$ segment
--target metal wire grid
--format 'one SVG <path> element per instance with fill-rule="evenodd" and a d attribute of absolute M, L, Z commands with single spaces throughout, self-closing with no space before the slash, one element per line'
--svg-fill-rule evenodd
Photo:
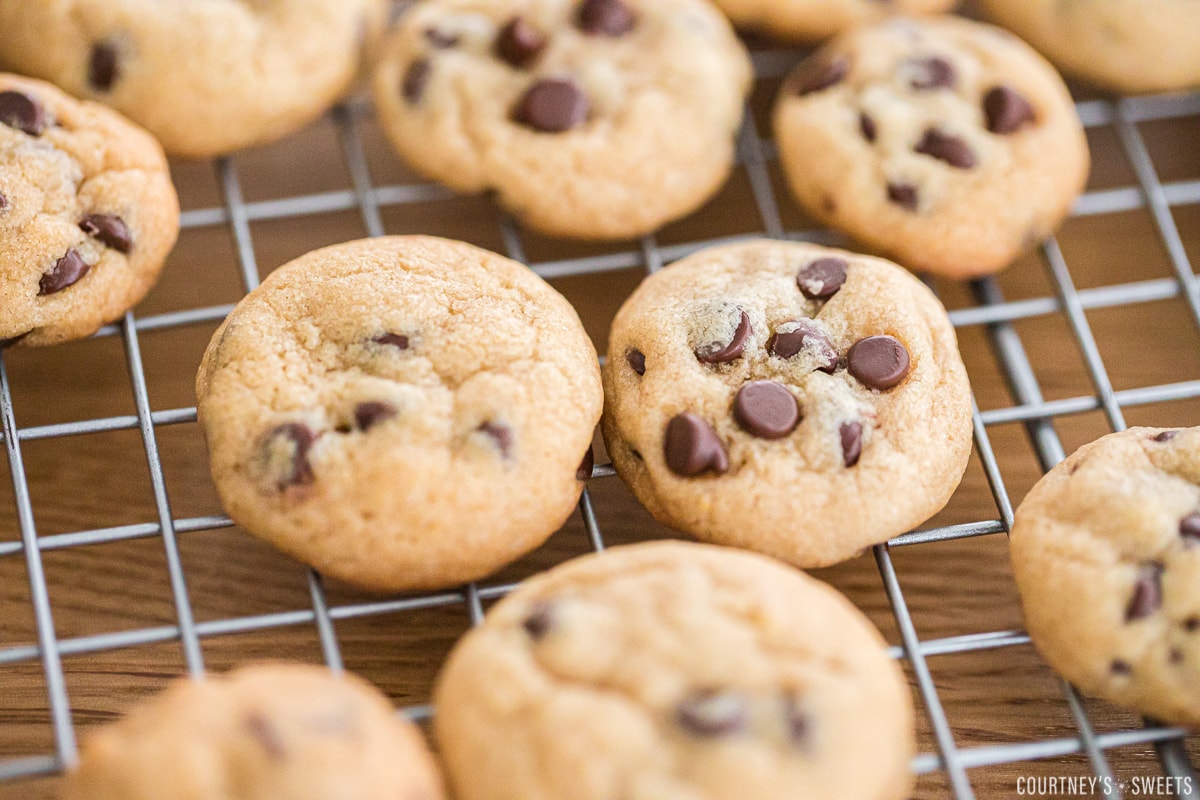
<path fill-rule="evenodd" d="M 296 625 L 315 624 L 326 663 L 335 670 L 343 668 L 336 622 L 351 618 L 462 604 L 474 625 L 483 618 L 483 601 L 503 596 L 517 584 L 468 585 L 460 590 L 334 606 L 328 604 L 319 574 L 307 571 L 311 608 L 201 622 L 195 621 L 177 545 L 178 535 L 232 526 L 225 516 L 174 518 L 155 439 L 158 427 L 196 421 L 195 408 L 151 410 L 139 342 L 142 333 L 222 320 L 232 305 L 190 309 L 140 318 L 131 313 L 95 335 L 122 337 L 137 414 L 19 428 L 14 414 L 9 377 L 0 351 L 0 423 L 13 483 L 20 542 L 0 542 L 0 557 L 25 556 L 37 635 L 37 645 L 0 647 L 0 666 L 41 659 L 55 743 L 54 754 L 0 760 L 0 782 L 56 773 L 76 762 L 77 746 L 62 664 L 64 657 L 179 640 L 190 675 L 204 673 L 201 638 Z M 1174 277 L 1077 290 L 1055 239 L 1042 245 L 1042 256 L 1056 295 L 1008 302 L 992 278 L 971 283 L 978 305 L 950 313 L 955 327 L 984 325 L 1017 405 L 984 411 L 972 406 L 975 443 L 994 499 L 998 518 L 910 532 L 874 548 L 874 557 L 902 639 L 891 655 L 909 660 L 938 750 L 916 756 L 911 767 L 920 774 L 944 770 L 957 800 L 974 798 L 968 769 L 1083 753 L 1097 776 L 1112 778 L 1106 750 L 1150 743 L 1158 749 L 1165 776 L 1193 777 L 1191 798 L 1200 796 L 1183 742 L 1186 731 L 1147 723 L 1143 729 L 1096 733 L 1074 688 L 1062 681 L 1063 694 L 1077 729 L 1078 736 L 989 746 L 957 747 L 926 658 L 1026 644 L 1030 639 L 1021 631 L 1005 630 L 920 641 L 889 553 L 891 548 L 1008 532 L 1014 513 L 988 434 L 989 426 L 1022 421 L 1045 470 L 1065 457 L 1053 423 L 1058 417 L 1100 409 L 1114 431 L 1125 428 L 1125 407 L 1200 397 L 1200 380 L 1114 391 L 1084 311 L 1182 297 L 1200 328 L 1200 286 L 1185 251 L 1170 208 L 1200 202 L 1200 179 L 1163 184 L 1137 126 L 1139 122 L 1200 116 L 1200 94 L 1081 102 L 1077 107 L 1086 127 L 1114 126 L 1138 185 L 1088 193 L 1075 205 L 1074 217 L 1148 208 L 1172 263 Z M 23 442 L 137 428 L 144 446 L 157 513 L 157 521 L 39 537 L 22 460 Z M 162 539 L 178 624 L 70 638 L 57 638 L 42 563 L 42 552 L 153 536 Z M 236 161 L 224 158 L 214 163 L 224 205 L 183 212 L 183 228 L 227 225 L 232 233 L 242 282 L 247 292 L 259 283 L 250 222 L 357 209 L 370 236 L 384 234 L 380 207 L 420 203 L 452 196 L 432 184 L 373 185 L 358 126 L 363 107 L 353 104 L 331 111 L 353 189 L 248 203 L 244 201 Z M 1063 312 L 1083 357 L 1095 394 L 1046 401 L 1013 322 Z M 738 143 L 765 236 L 791 240 L 840 241 L 827 230 L 785 231 L 766 164 L 776 156 L 773 143 L 761 137 L 749 112 Z M 716 240 L 663 247 L 650 235 L 636 249 L 601 256 L 529 264 L 543 278 L 590 274 L 641 266 L 649 273 Z M 759 78 L 778 78 L 797 60 L 794 51 L 764 51 L 755 56 Z M 586 489 L 578 506 L 591 549 L 604 549 L 604 538 Z M 501 232 L 508 255 L 528 264 L 519 227 L 502 216 Z M 611 465 L 597 465 L 592 480 L 615 476 Z M 428 717 L 430 707 L 402 708 L 412 718 Z M 1106 797 L 1122 797 L 1115 780 Z"/>

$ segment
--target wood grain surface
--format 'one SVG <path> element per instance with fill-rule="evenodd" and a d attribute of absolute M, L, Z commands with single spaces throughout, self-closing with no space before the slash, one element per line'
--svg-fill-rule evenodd
<path fill-rule="evenodd" d="M 140 434 L 134 429 L 21 443 L 39 537 L 157 520 L 149 470 Z M 928 663 L 959 747 L 1071 738 L 1076 733 L 1058 680 L 1028 645 L 929 658 Z M 150 536 L 131 541 L 44 551 L 42 555 L 58 638 L 64 639 L 176 624 L 163 540 Z M 937 544 L 895 548 L 892 558 L 921 639 L 1021 628 L 1003 533 Z M 136 413 L 122 338 L 110 336 L 46 349 L 5 351 L 18 425 L 24 427 Z M 191 606 L 201 622 L 312 608 L 304 569 L 236 528 L 179 534 Z M 339 620 L 335 628 L 347 667 L 377 684 L 400 705 L 427 703 L 439 663 L 469 622 L 462 602 L 439 607 Z M 1086 315 L 1112 384 L 1121 389 L 1200 379 L 1200 336 L 1182 298 L 1092 311 Z M 182 646 L 176 640 L 64 658 L 71 715 L 81 737 L 185 671 Z M 1147 209 L 1068 221 L 1060 238 L 1076 286 L 1084 288 L 1171 276 L 1170 262 Z M 246 200 L 255 201 L 350 188 L 334 123 L 324 120 L 278 144 L 236 157 Z M 230 229 L 215 225 L 186 230 L 157 288 L 138 310 L 139 315 L 236 302 L 243 293 Z M 31 660 L 0 666 L 0 759 L 54 752 L 41 663 Z M 216 322 L 140 334 L 150 402 L 154 410 L 191 407 L 197 364 Z M 1062 312 L 1022 320 L 1015 325 L 1048 400 L 1096 395 L 1078 345 Z M 155 432 L 175 518 L 220 514 L 198 427 L 190 423 L 159 426 Z M 443 234 L 502 250 L 497 214 L 485 199 L 463 198 L 384 207 L 387 232 Z M 261 274 L 314 247 L 363 236 L 366 232 L 358 210 L 251 223 L 254 251 Z M 322 661 L 317 629 L 309 623 L 203 638 L 204 667 L 217 672 L 262 657 Z M 740 168 L 717 200 L 692 217 L 660 233 L 663 245 L 762 231 L 746 174 Z M 605 346 L 608 321 L 644 273 L 641 267 L 552 281 L 576 306 L 599 349 Z M 589 486 L 605 539 L 610 545 L 672 535 L 648 517 L 617 478 L 602 478 Z M 1163 181 L 1200 179 L 1196 117 L 1140 125 Z M 19 554 L 0 556 L 0 648 L 37 643 L 25 562 Z M 894 644 L 900 636 L 873 559 L 869 555 L 817 574 L 851 596 Z M 961 344 L 980 409 L 1014 405 L 985 328 L 960 329 Z M 1042 473 L 1023 424 L 1003 424 L 988 429 L 1014 505 Z M 970 771 L 979 798 L 1015 797 L 1017 776 L 1087 775 L 1087 759 L 1078 755 Z M 977 455 L 952 501 L 929 525 L 1000 519 Z M 511 581 L 589 549 L 577 515 L 546 546 L 487 583 Z M 1096 165 L 1091 188 L 1132 187 L 1137 183 L 1111 127 L 1090 132 Z M 221 188 L 212 162 L 173 165 L 185 210 L 221 206 Z M 1055 296 L 1042 258 L 1030 255 L 998 279 L 1008 299 Z M 376 185 L 412 181 L 388 149 L 367 110 L 358 120 Z M 1200 425 L 1200 402 L 1189 400 L 1125 408 L 1128 424 Z M 1067 451 L 1110 431 L 1105 416 L 1096 411 L 1053 419 Z M 1109 750 L 1110 764 L 1119 777 L 1161 774 L 1151 746 Z M 525 237 L 530 258 L 539 261 L 595 252 L 636 251 L 636 243 L 599 248 Z M 0 462 L 0 543 L 20 539 L 8 463 Z M 1137 727 L 1135 715 L 1091 699 L 1086 704 L 1098 732 Z M 1200 207 L 1175 207 L 1174 217 L 1194 262 L 1200 255 Z M 0 800 L 53 797 L 55 778 L 0 784 Z M 811 227 L 789 200 L 775 168 L 771 169 L 788 231 Z M 951 309 L 975 303 L 970 286 L 940 283 L 937 288 Z M 916 797 L 951 797 L 944 773 L 922 776 Z M 331 582 L 330 603 L 340 606 L 374 598 Z M 915 690 L 923 752 L 935 749 L 924 707 Z M 764 106 L 775 86 L 761 85 L 757 105 Z"/>

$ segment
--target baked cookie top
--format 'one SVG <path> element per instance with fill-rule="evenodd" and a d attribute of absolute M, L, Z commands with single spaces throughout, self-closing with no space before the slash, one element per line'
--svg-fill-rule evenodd
<path fill-rule="evenodd" d="M 373 87 L 381 121 L 397 150 L 415 169 L 462 192 L 493 192 L 502 205 L 529 226 L 551 234 L 589 239 L 625 238 L 647 233 L 701 205 L 723 183 L 733 162 L 734 142 L 752 76 L 748 55 L 721 14 L 704 0 L 429 0 L 410 8 L 385 48 Z"/>
<path fill-rule="evenodd" d="M 150 135 L 108 108 L 77 100 L 44 82 L 0 73 L 0 263 L 0 345 L 45 345 L 85 337 L 120 317 L 149 291 L 176 239 L 179 226 L 179 206 L 163 152 Z"/>
<path fill-rule="evenodd" d="M 957 4 L 955 0 L 829 0 L 714 0 L 739 27 L 761 32 L 779 39 L 804 42 L 823 39 L 851 28 L 875 21 L 892 14 L 925 14 L 947 11 Z"/>
<path fill-rule="evenodd" d="M 521 585 L 456 646 L 437 682 L 435 726 L 449 781 L 460 800 L 527 798 L 706 800 L 888 800 L 906 797 L 912 783 L 908 764 L 914 748 L 910 694 L 898 665 L 888 656 L 878 631 L 842 596 L 824 584 L 762 556 L 704 545 L 661 542 L 617 548 L 572 561 Z"/>
<path fill-rule="evenodd" d="M 758 241 L 703 250 L 649 277 L 619 310 L 612 327 L 605 370 L 606 411 L 602 430 L 615 467 L 641 501 L 661 521 L 704 540 L 758 550 L 805 568 L 835 564 L 927 520 L 946 503 L 965 470 L 971 443 L 971 394 L 952 328 L 941 303 L 916 278 L 888 261 L 807 244 Z"/>
<path fill-rule="evenodd" d="M 470 245 L 429 237 L 382 237 L 318 249 L 280 268 L 238 305 L 214 335 L 197 378 L 198 413 L 209 447 L 213 479 L 229 515 L 246 529 L 323 572 L 367 588 L 391 590 L 448 586 L 481 577 L 542 543 L 569 516 L 584 486 L 578 468 L 588 452 L 603 401 L 596 353 L 568 301 L 523 265 Z"/>

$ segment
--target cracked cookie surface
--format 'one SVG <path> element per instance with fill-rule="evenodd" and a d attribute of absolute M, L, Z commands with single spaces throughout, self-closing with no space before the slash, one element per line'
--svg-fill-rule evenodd
<path fill-rule="evenodd" d="M 1085 691 L 1171 723 L 1200 725 L 1200 429 L 1132 428 L 1088 443 L 1045 475 L 1019 506 L 1010 539 L 1012 563 L 1030 637 L 1053 668 Z"/>
<path fill-rule="evenodd" d="M 525 224 L 551 234 L 587 239 L 627 238 L 647 233 L 694 210 L 716 192 L 729 173 L 751 73 L 749 59 L 726 20 L 709 3 L 698 0 L 429 0 L 410 9 L 385 47 L 373 86 L 381 121 L 400 155 L 419 171 L 461 192 L 494 191 L 498 201 Z"/>
<path fill-rule="evenodd" d="M 707 545 L 659 542 L 616 548 L 569 562 L 526 582 L 489 612 L 482 626 L 468 633 L 452 652 L 436 686 L 436 731 L 451 785 L 461 800 L 498 800 L 502 798 L 598 800 L 783 800 L 887 800 L 906 797 L 911 784 L 908 763 L 914 748 L 909 688 L 876 630 L 844 597 L 823 583 L 762 556 Z"/>
<path fill-rule="evenodd" d="M 441 779 L 418 729 L 398 716 L 379 690 L 351 674 L 334 675 L 324 668 L 294 664 L 265 663 L 240 668 L 230 673 L 176 681 L 161 694 L 130 711 L 124 718 L 85 737 L 80 764 L 67 778 L 63 800 L 311 800 L 348 796 L 365 800 L 439 800 L 444 796 Z"/>
<path fill-rule="evenodd" d="M 839 36 L 797 67 L 783 85 L 775 109 L 774 126 L 782 164 L 793 193 L 808 213 L 911 269 L 960 278 L 996 272 L 1057 229 L 1086 183 L 1089 161 L 1086 137 L 1069 93 L 1053 67 L 1027 45 L 1001 29 L 962 19 L 945 17 L 922 20 L 899 19 Z"/>
<path fill-rule="evenodd" d="M 320 571 L 366 588 L 385 590 L 442 587 L 480 578 L 541 544 L 571 514 L 587 476 L 582 469 L 601 410 L 602 396 L 596 353 L 570 304 L 523 265 L 467 244 L 428 237 L 383 237 L 317 249 L 279 269 L 238 305 L 214 335 L 197 378 L 198 414 L 208 442 L 213 478 L 227 512 L 243 527 Z"/>
<path fill-rule="evenodd" d="M 656 519 L 700 539 L 757 550 L 806 568 L 834 564 L 925 521 L 945 505 L 964 472 L 971 445 L 971 392 L 953 331 L 942 305 L 916 278 L 888 261 L 812 245 L 761 241 L 703 250 L 649 277 L 618 312 L 612 327 L 605 370 L 606 409 L 602 427 L 607 449 L 618 472 Z"/>
<path fill-rule="evenodd" d="M 157 279 L 180 228 L 178 202 L 163 152 L 151 136 L 106 107 L 74 99 L 47 83 L 0 73 L 0 285 L 0 345 L 46 345 L 85 337 L 121 316 L 145 296 Z"/>
<path fill-rule="evenodd" d="M 736 25 L 783 40 L 806 42 L 823 39 L 848 29 L 872 22 L 892 14 L 926 14 L 950 10 L 956 4 L 956 0 L 715 0 L 716 4 L 727 13 Z"/>

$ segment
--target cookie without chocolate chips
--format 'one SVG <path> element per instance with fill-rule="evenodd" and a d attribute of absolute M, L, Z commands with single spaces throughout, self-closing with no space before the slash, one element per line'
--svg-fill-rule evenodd
<path fill-rule="evenodd" d="M 875 21 L 892 14 L 925 14 L 948 11 L 956 4 L 955 0 L 839 0 L 716 0 L 716 4 L 740 27 L 764 33 L 778 39 L 803 42 L 823 39 L 843 31 Z"/>
<path fill-rule="evenodd" d="M 658 520 L 703 540 L 757 550 L 803 567 L 835 564 L 924 522 L 945 505 L 965 470 L 971 443 L 971 394 L 952 328 L 941 303 L 916 278 L 888 261 L 810 245 L 761 241 L 703 250 L 649 277 L 622 307 L 613 322 L 605 371 L 606 410 L 602 430 L 614 467 Z"/>
<path fill-rule="evenodd" d="M 840 36 L 798 66 L 784 84 L 775 110 L 775 131 L 783 166 L 795 196 L 810 214 L 912 269 L 958 278 L 986 274 L 1002 268 L 1057 229 L 1086 183 L 1089 160 L 1086 138 L 1069 93 L 1054 69 L 1029 47 L 1002 30 L 963 19 L 937 18 L 925 21 L 895 20 Z"/>
<path fill-rule="evenodd" d="M 79 766 L 68 775 L 62 800 L 260 800 L 267 797 L 306 800 L 352 797 L 364 800 L 439 800 L 444 796 L 441 778 L 417 728 L 397 715 L 380 691 L 352 675 L 335 675 L 320 667 L 278 663 L 247 666 L 222 676 L 177 680 L 164 692 L 86 738 Z"/>
<path fill-rule="evenodd" d="M 179 206 L 163 152 L 151 136 L 106 107 L 73 99 L 47 83 L 0 73 L 0 259 L 0 345 L 46 345 L 85 337 L 122 315 L 144 297 L 156 281 L 179 232 Z"/>
<path fill-rule="evenodd" d="M 197 378 L 198 414 L 207 440 L 215 485 L 229 515 L 244 528 L 324 573 L 366 588 L 386 591 L 449 586 L 484 576 L 541 544 L 567 518 L 581 494 L 594 428 L 601 412 L 602 394 L 596 353 L 569 303 L 525 266 L 467 244 L 428 237 L 384 237 L 318 249 L 280 268 L 236 307 L 213 337 Z"/>
<path fill-rule="evenodd" d="M 1182 429 L 1131 428 L 1084 446 L 1044 476 L 1019 506 L 1010 539 L 1013 568 L 1032 642 L 1052 666 L 1086 693 L 1101 697 L 1170 723 L 1200 725 L 1200 428 Z"/>
<path fill-rule="evenodd" d="M 458 800 L 541 798 L 657 800 L 899 800 L 913 785 L 908 763 L 914 748 L 910 694 L 898 665 L 888 657 L 882 638 L 857 609 L 830 587 L 763 556 L 696 544 L 661 542 L 616 548 L 572 561 L 525 583 L 490 611 L 482 626 L 468 633 L 454 649 L 437 683 L 435 727 L 448 778 Z"/>
<path fill-rule="evenodd" d="M 1200 0 L 1073 0 L 1066 2 L 1051 0 L 983 0 L 984 14 L 1017 33 L 1067 72 L 1106 88 L 1123 93 L 1179 90 L 1200 85 Z"/>
<path fill-rule="evenodd" d="M 696 209 L 717 191 L 729 173 L 751 71 L 747 54 L 724 18 L 706 0 L 429 0 L 411 7 L 386 47 L 373 85 L 381 122 L 399 153 L 416 169 L 462 193 L 493 191 L 498 201 L 524 223 L 549 234 L 586 239 L 628 238 L 647 233 Z"/>
<path fill-rule="evenodd" d="M 364 42 L 380 33 L 386 13 L 385 0 L 121 0 L 74 0 L 67 2 L 0 0 L 0 30 L 6 32 L 0 54 L 1 67 L 52 81 L 73 94 L 111 105 L 151 131 L 171 155 L 197 157 L 217 155 L 279 138 L 319 115 L 349 87 L 358 70 Z"/>

